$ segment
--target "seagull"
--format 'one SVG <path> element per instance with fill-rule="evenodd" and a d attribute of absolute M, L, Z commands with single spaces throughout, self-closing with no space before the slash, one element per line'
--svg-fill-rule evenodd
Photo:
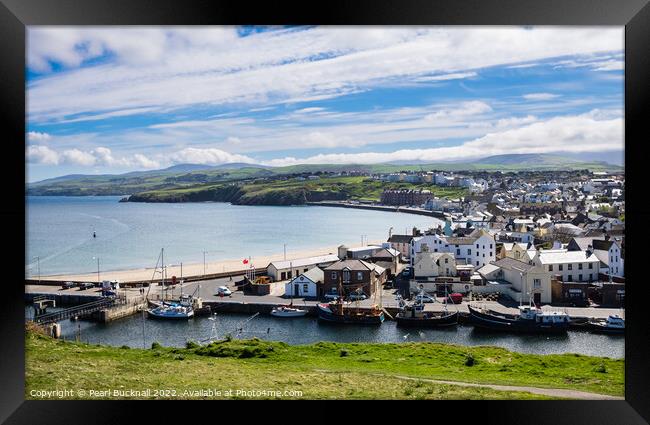
<path fill-rule="evenodd" d="M 403 339 L 406 340 L 410 334 L 408 332 L 407 334 L 403 336 Z"/>

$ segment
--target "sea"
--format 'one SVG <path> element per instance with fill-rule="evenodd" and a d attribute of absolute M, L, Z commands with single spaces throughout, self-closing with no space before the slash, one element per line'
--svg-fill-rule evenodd
<path fill-rule="evenodd" d="M 390 230 L 394 233 L 412 232 L 413 227 L 424 228 L 437 227 L 442 221 L 431 217 L 402 213 L 319 206 L 241 206 L 215 202 L 195 203 L 151 203 L 119 202 L 121 196 L 98 196 L 76 197 L 54 196 L 27 196 L 26 201 L 26 240 L 25 267 L 26 276 L 35 278 L 40 270 L 40 275 L 93 273 L 97 271 L 97 257 L 102 271 L 155 267 L 161 248 L 165 249 L 166 263 L 203 263 L 205 254 L 205 262 L 281 254 L 285 251 L 296 252 L 346 244 L 357 246 L 368 241 L 386 241 Z"/>

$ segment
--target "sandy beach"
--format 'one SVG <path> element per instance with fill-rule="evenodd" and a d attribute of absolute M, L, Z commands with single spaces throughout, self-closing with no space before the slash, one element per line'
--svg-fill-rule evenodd
<path fill-rule="evenodd" d="M 123 282 L 152 280 L 154 268 L 146 268 L 111 271 L 100 272 L 100 280 L 111 280 L 115 279 Z M 214 262 L 205 262 L 205 274 L 210 274 L 244 270 L 248 265 L 243 264 L 243 258 L 222 260 Z M 331 254 L 337 254 L 339 245 L 298 251 L 287 251 L 286 260 Z M 97 272 L 93 273 L 56 275 L 44 275 L 40 278 L 44 280 L 73 281 L 86 281 L 93 282 L 97 281 Z M 251 264 L 256 268 L 265 268 L 270 262 L 284 260 L 284 253 L 267 256 L 251 257 Z M 204 274 L 204 263 L 183 263 L 182 269 L 182 276 L 199 276 Z M 167 268 L 167 277 L 176 276 L 180 279 L 181 273 L 180 264 Z M 381 245 L 382 241 L 368 241 L 367 245 Z M 362 244 L 344 243 L 349 247 L 358 247 Z M 155 277 L 160 278 L 159 271 Z"/>

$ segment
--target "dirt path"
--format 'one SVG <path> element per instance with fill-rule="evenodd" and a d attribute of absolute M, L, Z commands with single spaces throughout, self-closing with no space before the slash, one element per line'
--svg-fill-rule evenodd
<path fill-rule="evenodd" d="M 515 391 L 526 392 L 540 395 L 575 399 L 594 400 L 624 400 L 624 397 L 606 395 L 581 391 L 566 389 L 540 388 L 538 387 L 501 385 L 491 384 L 482 384 L 462 382 L 438 380 L 394 375 L 384 375 L 394 377 L 399 379 L 419 381 L 441 384 L 454 385 L 470 387 L 482 387 L 489 388 L 501 391 Z"/>
<path fill-rule="evenodd" d="M 599 394 L 582 391 L 566 389 L 543 388 L 524 386 L 516 386 L 492 384 L 483 384 L 453 381 L 438 380 L 425 378 L 419 378 L 407 376 L 372 373 L 372 375 L 379 376 L 391 377 L 404 380 L 419 381 L 438 384 L 453 385 L 469 387 L 481 387 L 488 388 L 500 391 L 511 391 L 524 392 L 553 397 L 587 400 L 624 400 L 624 397 Z M 314 370 L 318 372 L 332 372 L 327 370 Z"/>

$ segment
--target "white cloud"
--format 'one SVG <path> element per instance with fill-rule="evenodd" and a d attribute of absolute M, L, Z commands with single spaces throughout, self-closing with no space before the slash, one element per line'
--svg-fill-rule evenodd
<path fill-rule="evenodd" d="M 538 101 L 548 100 L 556 98 L 560 96 L 561 95 L 549 93 L 533 93 L 529 94 L 523 95 L 523 98 L 527 100 Z"/>
<path fill-rule="evenodd" d="M 76 148 L 63 150 L 59 152 L 42 145 L 32 145 L 27 148 L 26 156 L 29 163 L 56 165 L 64 164 L 90 167 L 95 165 L 113 167 L 133 167 L 150 169 L 159 167 L 160 163 L 141 154 L 135 154 L 132 158 L 127 157 L 115 158 L 110 149 L 103 147 L 99 147 L 87 151 L 83 151 Z"/>
<path fill-rule="evenodd" d="M 418 77 L 415 81 L 442 81 L 458 79 L 462 79 L 474 77 L 478 75 L 476 72 L 466 72 L 462 73 L 455 73 L 439 75 L 431 76 Z"/>
<path fill-rule="evenodd" d="M 59 156 L 57 152 L 53 150 L 46 146 L 38 145 L 32 145 L 28 146 L 26 154 L 29 162 L 35 163 L 55 165 L 59 163 Z"/>
<path fill-rule="evenodd" d="M 97 158 L 93 154 L 89 152 L 84 152 L 78 149 L 73 149 L 69 150 L 64 150 L 60 157 L 64 163 L 85 166 L 92 166 L 97 162 Z"/>
<path fill-rule="evenodd" d="M 51 135 L 47 133 L 43 132 L 30 131 L 28 134 L 28 141 L 31 143 L 37 143 L 46 142 L 50 140 L 51 139 Z"/>
<path fill-rule="evenodd" d="M 543 121 L 536 122 L 517 128 L 494 132 L 457 146 L 441 147 L 426 149 L 405 149 L 387 153 L 372 152 L 353 154 L 321 154 L 301 159 L 290 157 L 265 161 L 266 165 L 289 165 L 307 163 L 315 164 L 328 163 L 379 163 L 395 161 L 440 161 L 468 159 L 504 154 L 530 153 L 573 152 L 596 152 L 618 150 L 623 148 L 623 119 L 619 117 L 606 119 L 594 119 L 597 114 L 589 113 L 575 116 L 556 117 Z"/>
<path fill-rule="evenodd" d="M 79 114 L 100 114 L 118 110 L 141 114 L 140 108 L 178 108 L 196 105 L 221 105 L 234 103 L 261 104 L 286 103 L 330 98 L 366 90 L 379 85 L 386 86 L 437 74 L 429 78 L 446 78 L 466 76 L 483 68 L 570 55 L 590 55 L 592 62 L 599 52 L 623 51 L 623 28 L 570 28 L 542 27 L 529 30 L 516 27 L 476 27 L 468 28 L 424 27 L 375 28 L 371 27 L 320 27 L 304 30 L 280 30 L 236 39 L 234 28 L 221 29 L 205 37 L 207 29 L 178 31 L 174 28 L 91 28 L 75 29 L 34 27 L 29 29 L 28 58 L 32 67 L 46 66 L 50 58 L 73 68 L 67 72 L 42 76 L 28 85 L 29 121 L 57 121 Z M 116 59 L 108 63 L 75 69 L 86 58 L 99 57 L 107 53 L 115 54 Z"/>
<path fill-rule="evenodd" d="M 214 148 L 194 148 L 190 147 L 181 150 L 171 155 L 170 158 L 173 163 L 209 164 L 214 165 L 239 162 L 246 163 L 256 163 L 253 159 L 244 155 L 232 154 L 222 150 Z"/>

